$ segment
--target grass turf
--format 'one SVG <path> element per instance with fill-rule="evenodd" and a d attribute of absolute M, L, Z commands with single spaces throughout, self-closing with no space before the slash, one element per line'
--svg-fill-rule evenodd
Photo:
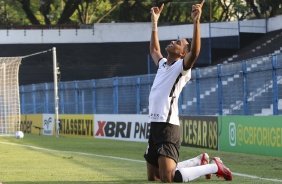
<path fill-rule="evenodd" d="M 143 158 L 143 154 L 147 146 L 147 143 L 142 143 L 112 140 L 90 138 L 72 137 L 61 137 L 30 135 L 25 134 L 24 139 L 16 139 L 13 137 L 0 137 L 0 181 L 4 184 L 26 184 L 30 183 L 55 184 L 72 183 L 84 184 L 97 183 L 155 183 L 146 181 L 146 164 Z M 180 161 L 185 160 L 196 156 L 203 152 L 207 152 L 211 157 L 218 156 L 228 166 L 233 173 L 233 183 L 282 183 L 282 157 L 273 157 L 247 154 L 231 153 L 197 148 L 185 147 L 181 147 L 180 154 Z M 206 180 L 204 176 L 195 180 L 192 183 L 217 183 L 215 184 L 227 183 L 223 179 L 219 179 L 214 174 L 211 180 Z"/>

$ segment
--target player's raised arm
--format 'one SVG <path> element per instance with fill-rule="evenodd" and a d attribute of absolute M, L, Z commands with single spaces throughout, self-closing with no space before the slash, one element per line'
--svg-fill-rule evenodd
<path fill-rule="evenodd" d="M 193 36 L 191 44 L 190 50 L 184 59 L 184 69 L 187 69 L 192 68 L 195 62 L 199 55 L 201 46 L 200 29 L 200 20 L 202 12 L 202 7 L 204 3 L 204 0 L 203 0 L 201 4 L 196 4 L 192 6 L 192 10 L 191 17 L 192 17 L 194 26 L 193 31 Z"/>
<path fill-rule="evenodd" d="M 158 35 L 158 28 L 157 26 L 158 20 L 164 6 L 164 4 L 162 4 L 162 6 L 160 8 L 156 7 L 152 7 L 151 10 L 151 16 L 152 30 L 150 44 L 150 52 L 151 56 L 153 59 L 155 64 L 158 65 L 158 63 L 159 59 L 163 57 L 161 53 L 161 52 Z"/>

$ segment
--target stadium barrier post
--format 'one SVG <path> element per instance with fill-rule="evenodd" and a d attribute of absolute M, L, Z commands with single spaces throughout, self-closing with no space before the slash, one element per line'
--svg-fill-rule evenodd
<path fill-rule="evenodd" d="M 197 102 L 197 115 L 201 115 L 201 107 L 200 92 L 201 94 L 200 85 L 200 69 L 198 68 L 196 68 L 196 86 Z"/>
<path fill-rule="evenodd" d="M 245 116 L 248 115 L 248 85 L 247 70 L 247 62 L 244 60 L 242 63 L 243 79 L 243 95 L 244 93 L 243 98 L 244 98 L 243 101 L 244 114 Z"/>
<path fill-rule="evenodd" d="M 219 64 L 217 66 L 218 83 L 218 113 L 221 117 L 223 113 L 223 107 L 222 92 L 222 66 L 223 65 Z"/>
<path fill-rule="evenodd" d="M 278 93 L 277 76 L 277 55 L 272 55 L 272 79 L 273 83 L 272 81 L 273 89 L 273 115 L 277 115 L 279 114 L 278 111 Z"/>

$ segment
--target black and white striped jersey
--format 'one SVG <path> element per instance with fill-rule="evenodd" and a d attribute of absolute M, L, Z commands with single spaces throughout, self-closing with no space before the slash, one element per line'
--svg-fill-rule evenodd
<path fill-rule="evenodd" d="M 153 85 L 150 92 L 149 99 L 149 118 L 150 122 L 166 122 L 172 124 L 179 125 L 178 106 L 178 99 L 182 89 L 185 85 L 191 78 L 191 69 L 187 70 L 183 70 L 183 59 L 178 60 L 169 65 L 166 63 L 167 59 L 163 58 L 159 60 L 159 64 L 156 76 L 154 80 Z"/>

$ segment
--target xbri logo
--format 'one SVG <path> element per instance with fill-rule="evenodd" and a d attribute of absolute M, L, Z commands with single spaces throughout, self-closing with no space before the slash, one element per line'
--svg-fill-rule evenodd
<path fill-rule="evenodd" d="M 98 126 L 99 126 L 97 131 L 95 134 L 95 136 L 108 137 L 114 137 L 125 138 L 129 138 L 130 136 L 131 126 L 131 122 L 126 123 L 124 122 L 115 122 L 107 121 L 109 122 L 103 121 L 98 121 Z"/>
<path fill-rule="evenodd" d="M 236 146 L 236 126 L 234 122 L 230 122 L 229 127 L 229 142 L 231 146 Z"/>

